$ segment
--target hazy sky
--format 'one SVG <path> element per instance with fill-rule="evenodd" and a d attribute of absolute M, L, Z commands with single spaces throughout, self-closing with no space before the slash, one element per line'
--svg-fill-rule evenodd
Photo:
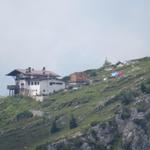
<path fill-rule="evenodd" d="M 0 0 L 0 76 L 0 95 L 7 94 L 6 85 L 14 81 L 10 78 L 5 76 L 5 74 L 16 68 L 27 68 L 29 65 L 39 69 L 45 66 L 49 69 L 61 75 L 65 75 L 75 71 L 79 71 L 91 68 L 96 68 L 102 65 L 106 57 L 113 62 L 120 60 L 126 60 L 146 56 L 150 56 L 150 0 Z"/>

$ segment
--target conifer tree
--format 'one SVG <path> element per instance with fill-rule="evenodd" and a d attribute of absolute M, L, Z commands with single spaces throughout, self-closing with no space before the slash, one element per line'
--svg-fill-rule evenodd
<path fill-rule="evenodd" d="M 59 130 L 59 128 L 57 126 L 56 119 L 55 119 L 52 124 L 51 128 L 51 132 L 52 134 L 58 132 Z"/>
<path fill-rule="evenodd" d="M 146 87 L 144 83 L 142 83 L 141 86 L 141 90 L 144 94 L 146 91 Z"/>
<path fill-rule="evenodd" d="M 76 128 L 78 126 L 76 118 L 75 119 L 74 115 L 72 115 L 70 120 L 70 124 L 68 125 L 70 125 L 70 129 Z"/>

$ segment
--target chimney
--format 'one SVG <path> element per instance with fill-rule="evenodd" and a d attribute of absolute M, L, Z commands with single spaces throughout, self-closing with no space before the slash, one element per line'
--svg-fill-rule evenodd
<path fill-rule="evenodd" d="M 28 68 L 29 73 L 31 73 L 31 67 Z"/>
<path fill-rule="evenodd" d="M 26 73 L 31 73 L 31 67 L 29 67 L 26 69 Z"/>
<path fill-rule="evenodd" d="M 45 74 L 46 68 L 47 67 L 43 67 L 42 72 L 43 70 L 43 74 Z"/>

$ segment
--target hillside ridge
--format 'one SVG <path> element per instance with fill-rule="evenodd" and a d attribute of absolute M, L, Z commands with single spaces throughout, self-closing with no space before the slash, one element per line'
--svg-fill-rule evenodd
<path fill-rule="evenodd" d="M 0 149 L 9 150 L 68 150 L 72 149 L 91 150 L 100 150 L 98 149 L 107 150 L 119 150 L 123 149 L 140 150 L 140 149 L 147 150 L 150 144 L 149 138 L 149 130 L 148 126 L 150 123 L 149 117 L 150 95 L 149 91 L 150 89 L 150 57 L 144 57 L 146 58 L 131 60 L 122 66 L 116 67 L 110 70 L 110 67 L 102 67 L 98 69 L 93 69 L 84 71 L 92 81 L 92 84 L 84 86 L 76 90 L 61 91 L 50 96 L 43 102 L 37 102 L 31 98 L 19 96 L 12 97 L 0 98 Z M 123 76 L 112 77 L 112 72 L 124 72 Z M 144 141 L 139 145 L 140 140 Z M 145 136 L 145 140 L 141 138 Z"/>

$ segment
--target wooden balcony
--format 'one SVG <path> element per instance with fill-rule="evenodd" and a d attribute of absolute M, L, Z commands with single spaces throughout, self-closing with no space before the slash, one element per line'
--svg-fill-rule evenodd
<path fill-rule="evenodd" d="M 7 88 L 9 91 L 9 96 L 13 96 L 19 94 L 19 86 L 17 85 L 8 85 Z"/>
<path fill-rule="evenodd" d="M 15 85 L 8 85 L 7 88 L 9 90 L 15 90 L 19 89 L 19 86 Z"/>
<path fill-rule="evenodd" d="M 18 89 L 18 86 L 14 85 L 8 85 L 7 88 L 9 90 L 14 90 Z"/>

